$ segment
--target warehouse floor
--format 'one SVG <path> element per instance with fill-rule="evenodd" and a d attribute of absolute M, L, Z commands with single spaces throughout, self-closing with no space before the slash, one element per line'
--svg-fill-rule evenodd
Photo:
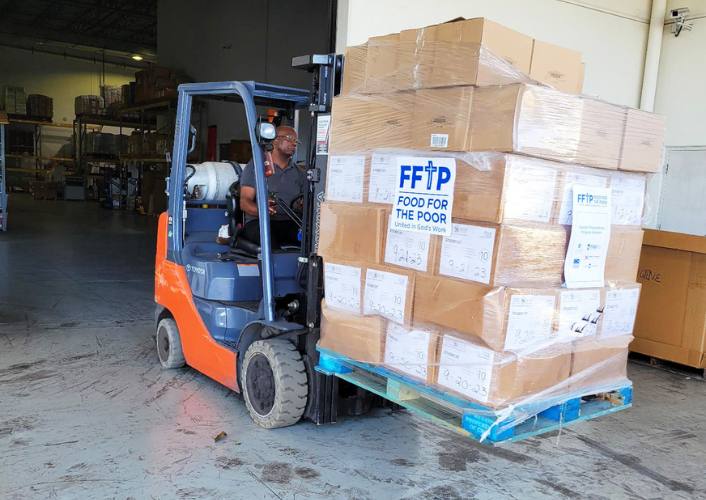
<path fill-rule="evenodd" d="M 547 436 L 495 449 L 481 446 L 403 413 L 382 412 L 320 428 L 308 423 L 268 432 L 252 424 L 239 397 L 193 370 L 162 371 L 153 349 L 152 288 L 154 218 L 102 210 L 92 203 L 32 201 L 28 196 L 12 195 L 9 232 L 0 236 L 0 498 L 157 498 L 473 498 L 531 498 L 568 497 L 683 498 L 706 497 L 706 412 L 706 381 L 632 364 L 629 371 L 636 387 L 636 403 L 632 409 Z M 228 433 L 224 440 L 213 442 L 220 431 Z"/>

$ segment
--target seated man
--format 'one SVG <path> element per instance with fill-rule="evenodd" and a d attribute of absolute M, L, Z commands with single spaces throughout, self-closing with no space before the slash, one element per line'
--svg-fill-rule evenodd
<path fill-rule="evenodd" d="M 265 152 L 265 171 L 271 170 L 272 174 L 266 178 L 268 192 L 273 193 L 288 206 L 305 192 L 306 180 L 306 174 L 294 163 L 293 158 L 297 144 L 297 132 L 290 126 L 279 126 L 277 130 L 276 137 L 273 142 L 273 149 L 271 153 Z M 245 215 L 244 235 L 250 241 L 260 244 L 260 233 L 258 217 L 258 209 L 256 201 L 255 174 L 252 159 L 243 171 L 240 182 L 240 206 Z M 286 214 L 277 212 L 276 203 L 270 200 L 269 205 L 271 240 L 272 248 L 277 248 L 288 245 L 299 245 L 297 225 Z"/>

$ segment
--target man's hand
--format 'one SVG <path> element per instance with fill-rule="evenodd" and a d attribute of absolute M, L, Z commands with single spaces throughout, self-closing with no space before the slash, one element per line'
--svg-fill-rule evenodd
<path fill-rule="evenodd" d="M 268 210 L 270 215 L 275 215 L 277 212 L 277 204 L 276 200 L 270 198 L 268 201 Z"/>

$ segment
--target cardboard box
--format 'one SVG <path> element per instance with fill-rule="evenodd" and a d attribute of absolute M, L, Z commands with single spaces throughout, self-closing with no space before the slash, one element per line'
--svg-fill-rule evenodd
<path fill-rule="evenodd" d="M 364 93 L 375 93 L 388 92 L 396 90 L 397 80 L 397 55 L 399 39 L 399 33 L 390 34 L 388 35 L 368 38 L 368 47 L 366 57 Z"/>
<path fill-rule="evenodd" d="M 412 126 L 412 146 L 416 149 L 427 150 L 466 151 L 469 147 L 470 118 L 473 88 L 468 86 L 419 90 L 415 93 Z"/>
<path fill-rule="evenodd" d="M 435 56 L 429 87 L 437 87 L 460 85 L 498 85 L 521 81 L 530 69 L 532 46 L 532 38 L 483 18 L 455 21 L 435 26 L 434 36 Z"/>
<path fill-rule="evenodd" d="M 565 393 L 568 387 L 566 382 L 570 372 L 571 362 L 570 351 L 558 348 L 540 351 L 526 356 L 520 356 L 509 353 L 497 353 L 476 343 L 450 335 L 444 335 L 439 358 L 439 372 L 437 383 L 441 388 L 452 391 L 466 398 L 494 407 L 502 406 L 510 402 L 517 402 L 528 396 L 543 393 L 548 397 Z"/>
<path fill-rule="evenodd" d="M 633 337 L 623 336 L 604 339 L 594 337 L 575 341 L 573 345 L 571 361 L 570 391 L 580 394 L 593 394 L 608 391 L 624 385 L 627 381 L 627 368 L 628 346 Z"/>
<path fill-rule="evenodd" d="M 611 236 L 606 260 L 605 275 L 606 282 L 634 282 L 637 275 L 644 233 L 641 229 L 634 227 L 616 226 L 612 226 L 611 231 Z"/>
<path fill-rule="evenodd" d="M 435 45 L 435 26 L 400 31 L 397 56 L 397 78 L 396 87 L 401 90 L 425 88 L 429 86 L 434 63 Z"/>
<path fill-rule="evenodd" d="M 620 130 L 625 120 L 624 108 L 594 100 L 588 99 L 533 85 L 517 84 L 503 86 L 478 88 L 474 90 L 471 117 L 471 151 L 497 151 L 521 153 L 542 158 L 609 169 L 617 169 L 621 137 L 615 131 Z M 598 144 L 604 149 L 600 151 L 593 150 Z"/>
<path fill-rule="evenodd" d="M 382 263 L 386 224 L 386 210 L 378 206 L 367 206 L 325 202 L 320 206 L 320 218 L 318 252 L 325 260 L 334 259 L 357 262 L 374 263 Z"/>
<path fill-rule="evenodd" d="M 432 324 L 456 331 L 460 334 L 473 339 L 496 351 L 516 351 L 525 352 L 534 350 L 540 346 L 553 343 L 557 336 L 553 324 L 555 312 L 557 290 L 553 288 L 539 289 L 501 287 L 493 288 L 468 282 L 420 273 L 416 276 L 414 303 L 414 324 Z"/>
<path fill-rule="evenodd" d="M 385 330 L 386 320 L 376 316 L 361 316 L 348 313 L 328 307 L 325 300 L 322 304 L 321 335 L 319 342 L 319 346 L 333 351 L 358 361 L 377 364 L 382 363 L 384 359 Z"/>
<path fill-rule="evenodd" d="M 472 281 L 491 286 L 511 285 L 538 286 L 557 286 L 561 285 L 567 243 L 570 230 L 562 226 L 535 224 L 514 225 L 508 224 L 470 223 L 458 220 L 454 221 L 452 235 L 443 239 L 439 247 L 438 256 L 434 259 L 438 264 L 438 268 L 434 269 L 435 274 Z"/>
<path fill-rule="evenodd" d="M 329 147 L 330 153 L 359 153 L 378 148 L 410 149 L 412 142 L 412 130 L 413 92 L 396 92 L 394 93 L 368 96 L 360 95 L 338 96 L 333 99 L 332 118 Z"/>
<path fill-rule="evenodd" d="M 642 284 L 642 295 L 638 310 L 633 343 L 629 347 L 633 351 L 698 368 L 706 368 L 706 272 L 706 237 L 647 229 L 639 267 L 638 281 Z"/>
<path fill-rule="evenodd" d="M 626 119 L 619 165 L 619 169 L 643 172 L 659 172 L 662 168 L 664 153 L 665 120 L 663 116 L 635 109 L 628 109 Z"/>
<path fill-rule="evenodd" d="M 397 323 L 406 325 L 411 324 L 415 284 L 415 276 L 414 272 L 382 265 L 369 265 L 365 267 L 363 298 L 363 315 L 378 315 Z"/>
<path fill-rule="evenodd" d="M 579 94 L 582 88 L 583 80 L 583 65 L 580 57 L 582 53 L 538 40 L 534 40 L 529 75 L 532 79 L 546 84 L 560 91 L 575 94 Z"/>
<path fill-rule="evenodd" d="M 384 363 L 388 367 L 403 374 L 420 380 L 429 384 L 435 384 L 438 372 L 437 358 L 437 351 L 440 335 L 438 331 L 424 328 L 407 328 L 392 322 L 387 322 Z"/>
<path fill-rule="evenodd" d="M 367 44 L 347 47 L 344 54 L 344 68 L 340 94 L 345 95 L 353 94 L 361 92 L 364 89 L 367 52 Z"/>

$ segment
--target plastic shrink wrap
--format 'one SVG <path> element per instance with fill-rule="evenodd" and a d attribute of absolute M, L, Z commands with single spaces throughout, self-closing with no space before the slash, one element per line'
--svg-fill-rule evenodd
<path fill-rule="evenodd" d="M 579 53 L 532 39 L 483 18 L 451 22 L 369 39 L 365 45 L 346 49 L 342 94 L 334 98 L 325 201 L 321 206 L 317 252 L 324 258 L 324 288 L 320 348 L 361 362 L 391 370 L 442 393 L 475 403 L 468 412 L 493 422 L 501 431 L 560 402 L 614 390 L 627 385 L 626 361 L 641 289 L 635 281 L 640 257 L 647 180 L 662 164 L 664 125 L 662 117 L 580 95 L 583 67 Z M 455 171 L 440 225 L 411 229 L 400 222 L 403 190 L 402 168 L 417 168 L 418 182 L 431 181 L 433 173 L 442 163 Z M 589 213 L 575 208 L 583 193 L 601 200 L 603 210 Z M 592 278 L 582 281 L 573 273 L 584 263 Z"/>

